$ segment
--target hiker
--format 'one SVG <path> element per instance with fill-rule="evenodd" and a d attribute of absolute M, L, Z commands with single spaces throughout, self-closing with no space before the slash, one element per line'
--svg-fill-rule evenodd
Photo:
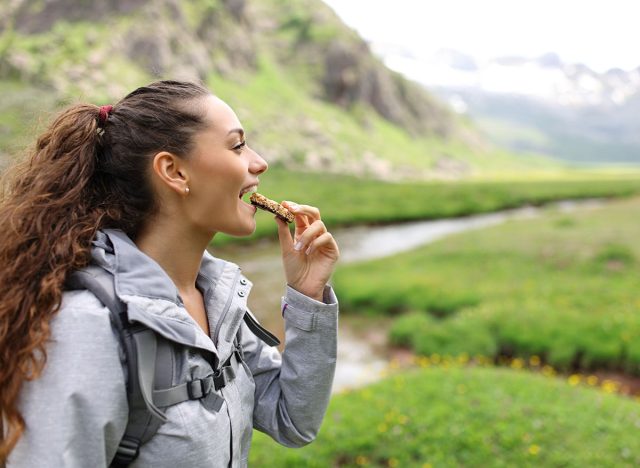
<path fill-rule="evenodd" d="M 113 106 L 75 105 L 62 112 L 39 138 L 30 158 L 12 172 L 0 208 L 0 283 L 4 287 L 0 304 L 0 466 L 4 459 L 8 467 L 123 466 L 150 467 L 246 467 L 253 427 L 288 447 L 300 447 L 314 440 L 328 404 L 335 366 L 338 304 L 328 281 L 338 257 L 338 248 L 315 207 L 289 202 L 282 203 L 296 216 L 293 236 L 286 222 L 276 219 L 286 281 L 281 312 L 284 318 L 286 345 L 281 356 L 276 338 L 260 326 L 246 306 L 251 284 L 236 265 L 211 256 L 205 249 L 217 232 L 244 237 L 255 231 L 255 207 L 242 200 L 243 193 L 255 191 L 268 163 L 247 145 L 243 128 L 232 109 L 203 86 L 189 82 L 161 81 L 135 90 Z"/>

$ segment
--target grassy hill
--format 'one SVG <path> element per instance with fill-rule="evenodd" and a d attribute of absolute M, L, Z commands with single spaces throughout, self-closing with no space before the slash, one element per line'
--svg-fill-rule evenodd
<path fill-rule="evenodd" d="M 0 102 L 0 155 L 7 159 L 31 140 L 53 111 L 72 101 L 86 100 L 100 104 L 114 101 L 133 88 L 159 78 L 201 79 L 233 106 L 249 131 L 250 142 L 273 164 L 292 169 L 324 171 L 390 179 L 405 178 L 459 178 L 486 171 L 556 167 L 550 160 L 520 157 L 487 145 L 469 122 L 461 119 L 421 88 L 389 70 L 371 54 L 366 43 L 342 23 L 332 10 L 319 0 L 299 0 L 288 2 L 273 0 L 234 1 L 230 0 L 110 0 L 96 4 L 74 0 L 12 2 L 0 22 L 0 92 L 5 96 Z"/>

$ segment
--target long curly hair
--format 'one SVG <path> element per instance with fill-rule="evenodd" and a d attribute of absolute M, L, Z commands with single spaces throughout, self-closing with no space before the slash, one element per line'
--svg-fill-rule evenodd
<path fill-rule="evenodd" d="M 40 137 L 27 158 L 4 177 L 0 205 L 0 283 L 2 287 L 0 298 L 0 464 L 7 458 L 25 429 L 25 422 L 19 410 L 19 396 L 23 381 L 38 378 L 46 363 L 50 321 L 60 308 L 66 278 L 70 273 L 87 265 L 90 258 L 91 243 L 100 228 L 120 228 L 134 240 L 143 225 L 156 212 L 157 207 L 149 176 L 152 156 L 160 151 L 168 151 L 185 158 L 193 147 L 193 134 L 205 127 L 203 98 L 211 92 L 197 83 L 161 81 L 137 89 L 115 104 L 106 121 L 99 119 L 100 108 L 96 105 L 78 104 L 63 111 Z"/>

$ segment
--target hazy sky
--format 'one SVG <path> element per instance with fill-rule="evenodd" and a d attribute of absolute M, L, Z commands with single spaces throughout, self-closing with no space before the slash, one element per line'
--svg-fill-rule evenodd
<path fill-rule="evenodd" d="M 379 42 L 409 46 L 415 52 L 427 54 L 441 48 L 450 48 L 469 53 L 479 58 L 489 58 L 512 54 L 533 57 L 548 52 L 557 52 L 565 62 L 581 62 L 600 72 L 615 67 L 630 69 L 640 66 L 640 2 L 633 0 L 375 0 L 325 0 L 345 21 L 367 39 Z"/>

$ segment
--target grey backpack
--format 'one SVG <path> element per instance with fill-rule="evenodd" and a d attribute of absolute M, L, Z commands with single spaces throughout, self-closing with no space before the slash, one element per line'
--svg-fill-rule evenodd
<path fill-rule="evenodd" d="M 205 378 L 188 381 L 172 386 L 170 369 L 176 353 L 185 346 L 168 340 L 142 324 L 129 321 L 125 304 L 120 301 L 116 294 L 113 275 L 98 266 L 92 265 L 70 275 L 66 285 L 68 289 L 88 289 L 109 309 L 112 322 L 119 335 L 126 358 L 127 370 L 126 386 L 129 409 L 129 416 L 124 435 L 121 440 L 111 466 L 116 468 L 129 466 L 137 457 L 141 446 L 149 440 L 167 419 L 161 408 L 170 406 L 189 400 L 207 398 L 207 406 L 217 412 L 223 404 L 223 398 L 212 392 L 222 388 L 236 376 L 234 371 L 243 359 L 242 350 L 236 335 L 234 342 L 235 349 L 229 358 L 223 363 L 215 362 L 213 373 Z M 280 344 L 279 340 L 256 321 L 247 311 L 243 318 L 246 325 L 256 336 L 270 346 L 276 346 Z"/>

